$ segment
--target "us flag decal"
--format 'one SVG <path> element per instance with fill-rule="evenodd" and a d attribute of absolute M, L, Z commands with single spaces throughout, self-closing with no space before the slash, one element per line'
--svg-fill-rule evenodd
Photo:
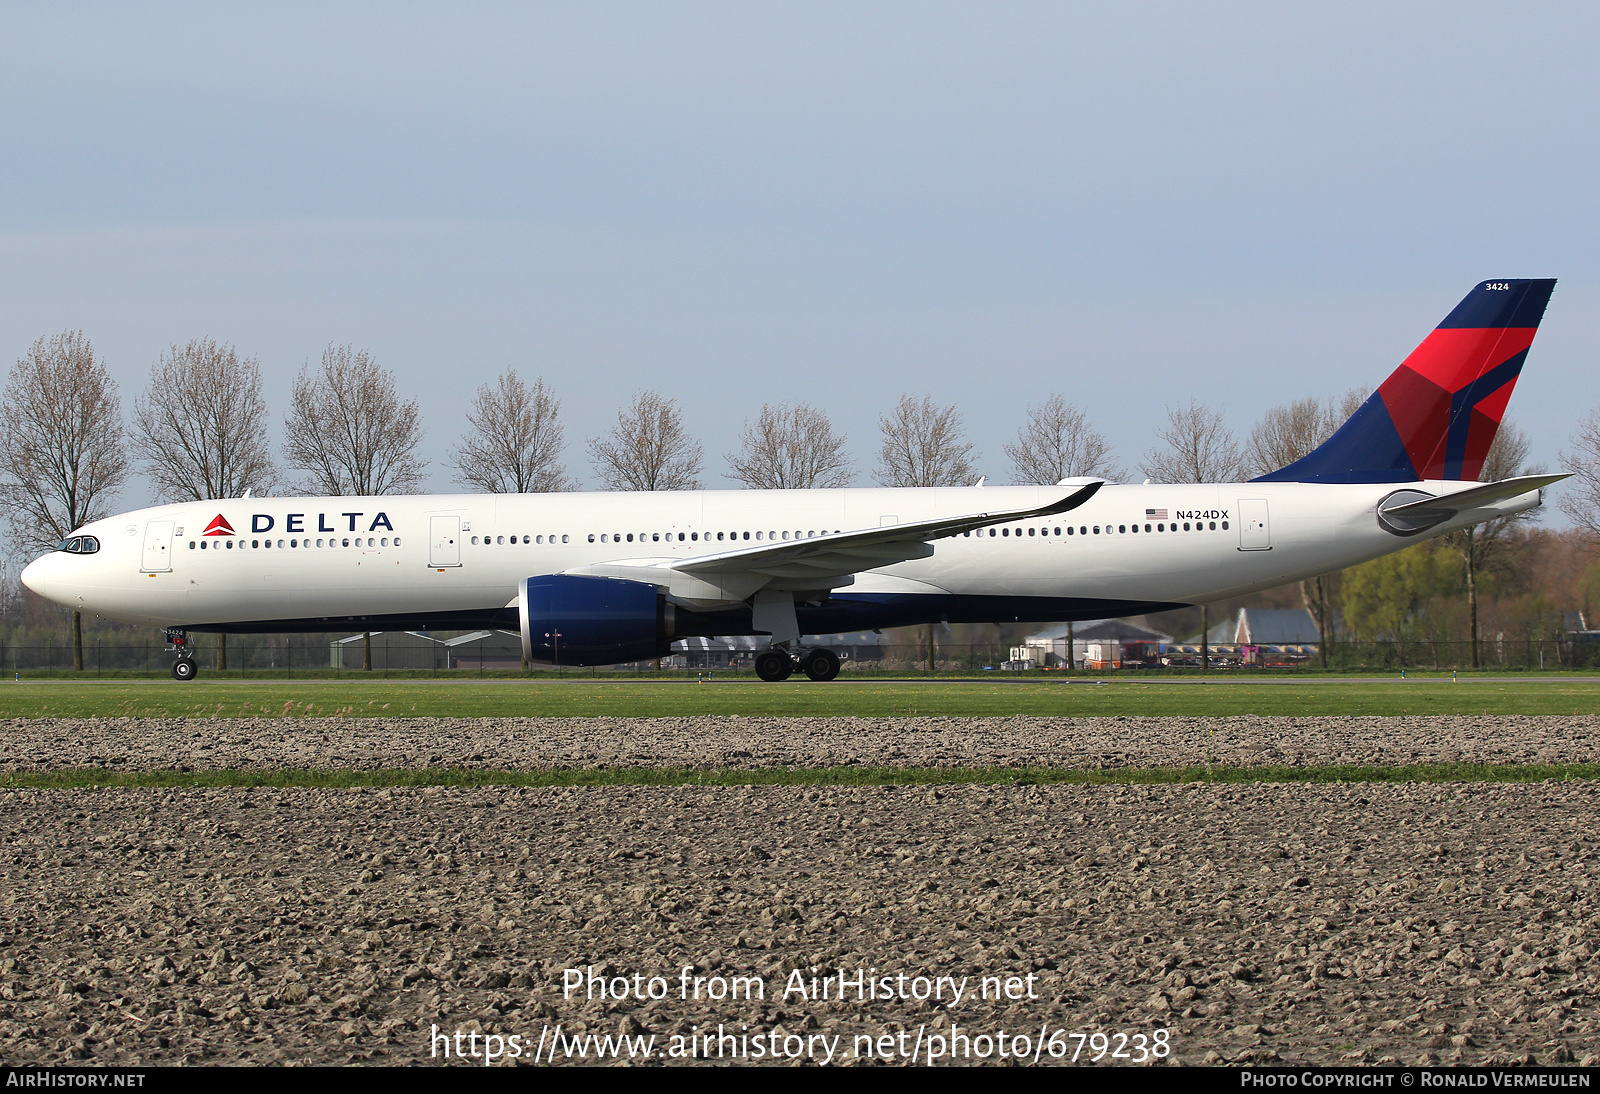
<path fill-rule="evenodd" d="M 1168 509 L 1145 509 L 1145 518 L 1148 520 L 1164 520 L 1168 519 Z"/>

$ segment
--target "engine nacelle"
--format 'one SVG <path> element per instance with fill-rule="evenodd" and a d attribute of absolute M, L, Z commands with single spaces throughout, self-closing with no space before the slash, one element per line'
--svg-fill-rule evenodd
<path fill-rule="evenodd" d="M 668 652 L 674 636 L 675 611 L 658 585 L 596 576 L 545 575 L 524 579 L 520 584 L 520 624 L 524 658 L 529 660 L 580 666 L 613 664 L 659 657 Z"/>

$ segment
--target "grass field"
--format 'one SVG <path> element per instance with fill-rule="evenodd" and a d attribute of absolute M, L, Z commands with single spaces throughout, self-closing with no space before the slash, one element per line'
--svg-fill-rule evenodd
<path fill-rule="evenodd" d="M 725 715 L 801 717 L 988 716 L 1266 716 L 1478 714 L 1573 715 L 1600 711 L 1600 682 L 1549 677 L 1513 680 L 1445 679 L 1311 679 L 1293 682 L 1112 681 L 1101 685 L 1088 680 L 807 682 L 695 681 L 249 681 L 49 680 L 0 683 L 0 717 L 509 717 L 632 717 Z"/>

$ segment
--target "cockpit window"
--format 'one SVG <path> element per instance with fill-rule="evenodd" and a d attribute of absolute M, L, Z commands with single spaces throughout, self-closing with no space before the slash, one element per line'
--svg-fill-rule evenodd
<path fill-rule="evenodd" d="M 59 545 L 58 550 L 68 553 L 81 554 L 92 554 L 98 552 L 100 544 L 97 538 L 92 536 L 79 536 L 70 538 Z"/>

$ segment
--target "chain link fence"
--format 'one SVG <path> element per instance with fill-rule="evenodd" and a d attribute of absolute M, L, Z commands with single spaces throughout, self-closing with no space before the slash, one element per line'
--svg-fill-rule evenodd
<path fill-rule="evenodd" d="M 398 644 L 374 634 L 368 670 L 364 668 L 364 638 L 322 635 L 250 636 L 250 641 L 228 640 L 225 661 L 229 674 L 346 676 L 366 673 L 453 676 L 551 672 L 552 666 L 535 663 L 524 670 L 516 637 L 498 633 Z M 1190 674 L 1202 671 L 1198 646 L 1141 646 L 1105 660 L 1080 659 L 1070 667 L 1062 656 L 1001 644 L 956 644 L 936 643 L 931 662 L 926 645 L 828 646 L 840 656 L 844 673 L 916 673 L 973 674 L 991 672 Z M 1474 666 L 1470 642 L 1417 640 L 1402 642 L 1330 642 L 1324 664 L 1332 671 L 1468 670 Z M 1541 638 L 1494 638 L 1479 642 L 1477 664 L 1482 670 L 1521 671 L 1600 668 L 1600 643 L 1580 636 Z M 1323 670 L 1323 654 L 1316 646 L 1284 648 L 1217 645 L 1208 648 L 1207 671 L 1291 673 Z M 166 674 L 175 658 L 159 638 L 139 644 L 85 641 L 83 675 Z M 657 671 L 751 670 L 755 650 L 713 648 L 671 653 L 660 660 L 595 668 L 563 668 L 567 674 L 635 674 Z M 73 651 L 69 642 L 37 644 L 0 642 L 0 667 L 12 676 L 73 670 Z M 190 634 L 192 653 L 203 672 L 217 672 L 219 651 L 216 636 Z"/>

